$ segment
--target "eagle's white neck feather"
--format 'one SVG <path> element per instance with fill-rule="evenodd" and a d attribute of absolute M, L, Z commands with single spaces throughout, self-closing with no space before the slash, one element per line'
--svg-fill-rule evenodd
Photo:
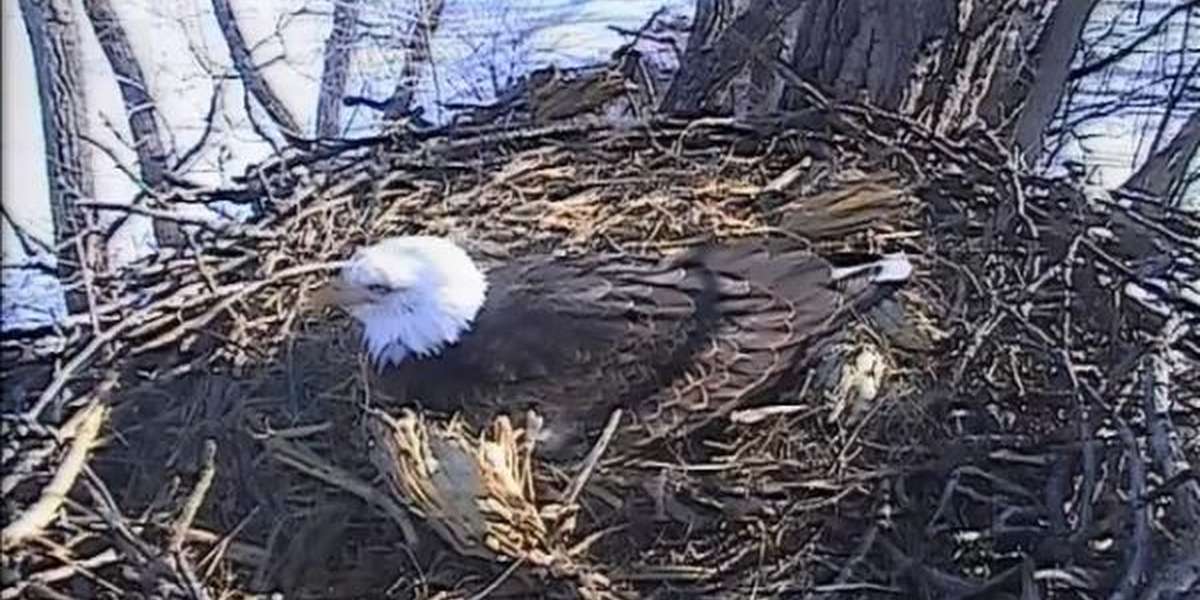
<path fill-rule="evenodd" d="M 487 278 L 464 250 L 447 239 L 429 236 L 405 236 L 385 240 L 359 250 L 343 270 L 341 276 L 344 284 L 366 291 L 371 300 L 347 307 L 350 314 L 363 324 L 365 345 L 372 362 L 379 367 L 398 364 L 410 357 L 426 357 L 440 353 L 446 346 L 456 343 L 471 327 L 484 302 L 487 290 Z"/>

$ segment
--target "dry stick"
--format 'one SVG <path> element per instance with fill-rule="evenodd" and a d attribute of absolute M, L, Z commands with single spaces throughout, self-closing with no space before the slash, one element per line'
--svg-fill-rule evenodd
<path fill-rule="evenodd" d="M 104 201 L 89 201 L 76 203 L 82 207 L 108 211 L 121 212 L 174 222 L 184 225 L 192 225 L 209 231 L 218 234 L 262 240 L 273 240 L 278 236 L 274 233 L 262 230 L 253 226 L 244 225 L 234 221 L 222 221 L 218 218 L 207 218 L 190 215 L 174 210 L 161 210 L 138 205 Z"/>
<path fill-rule="evenodd" d="M 27 576 L 26 585 L 19 584 L 13 587 L 0 591 L 0 600 L 12 600 L 18 598 L 27 597 L 21 593 L 30 586 L 39 583 L 44 585 L 70 578 L 78 574 L 82 574 L 90 578 L 98 585 L 115 594 L 121 594 L 122 590 L 111 583 L 100 578 L 93 571 L 121 560 L 121 554 L 114 549 L 110 548 L 92 556 L 78 559 L 67 556 L 63 558 L 65 565 L 31 573 Z"/>
<path fill-rule="evenodd" d="M 208 564 L 214 564 L 221 558 L 227 558 L 231 561 L 252 567 L 256 567 L 269 563 L 270 559 L 269 553 L 264 549 L 251 543 L 233 541 L 247 520 L 243 520 L 233 532 L 220 534 L 202 529 L 192 528 L 187 533 L 187 540 L 195 543 L 212 544 L 214 548 L 197 564 L 201 566 Z M 212 570 L 210 567 L 206 572 L 206 576 L 211 576 Z"/>
<path fill-rule="evenodd" d="M 22 417 L 35 422 L 43 410 L 56 398 L 72 375 L 78 370 L 104 345 L 113 341 L 126 330 L 137 324 L 141 318 L 151 313 L 148 307 L 123 320 L 116 325 L 91 338 L 91 341 L 65 364 L 59 370 L 54 380 L 45 388 L 33 407 L 23 413 Z"/>
<path fill-rule="evenodd" d="M 597 466 L 600 459 L 615 433 L 623 413 L 619 407 L 612 412 L 600 437 L 586 458 L 583 467 L 568 489 L 564 497 L 565 505 L 575 504 L 585 485 Z"/>
<path fill-rule="evenodd" d="M 415 546 L 418 540 L 415 530 L 404 508 L 389 496 L 384 494 L 351 474 L 325 461 L 304 447 L 286 440 L 274 438 L 266 442 L 267 449 L 276 458 L 287 465 L 350 493 L 382 510 L 386 514 L 399 526 L 407 544 Z"/>
<path fill-rule="evenodd" d="M 102 479 L 89 468 L 84 466 L 84 479 L 94 503 L 94 509 L 79 504 L 68 499 L 74 510 L 96 514 L 109 528 L 109 535 L 117 548 L 133 563 L 127 567 L 136 567 L 146 585 L 156 581 L 161 590 L 166 588 L 171 594 L 182 595 L 184 588 L 171 581 L 171 576 L 183 580 L 185 576 L 172 567 L 161 553 L 138 536 L 144 532 L 126 523 L 125 517 L 121 514 L 115 500 Z M 207 598 L 206 594 L 201 589 L 199 594 L 193 593 L 193 598 Z"/>
<path fill-rule="evenodd" d="M 186 557 L 181 553 L 174 554 L 176 572 L 179 577 L 186 585 L 189 592 L 194 600 L 209 600 L 210 596 L 203 586 Z"/>
<path fill-rule="evenodd" d="M 850 583 L 849 579 L 853 576 L 855 568 L 864 561 L 867 555 L 874 546 L 880 528 L 879 524 L 873 524 L 856 546 L 854 553 L 851 557 L 842 567 L 833 584 L 819 587 L 816 592 L 827 594 L 846 589 L 845 586 L 861 585 L 861 583 Z"/>
<path fill-rule="evenodd" d="M 84 467 L 87 455 L 95 443 L 98 433 L 108 414 L 107 405 L 96 403 L 84 409 L 89 412 L 81 423 L 76 435 L 54 477 L 42 492 L 38 500 L 16 519 L 4 528 L 0 536 L 0 549 L 8 550 L 18 545 L 39 532 L 52 521 L 56 513 Z"/>
<path fill-rule="evenodd" d="M 1172 387 L 1173 360 L 1171 356 L 1171 348 L 1185 332 L 1184 319 L 1181 315 L 1173 314 L 1164 325 L 1147 360 L 1146 390 L 1143 400 L 1143 411 L 1148 417 L 1150 455 L 1164 477 L 1172 480 L 1188 468 L 1188 463 L 1185 453 L 1178 447 L 1177 436 L 1171 420 L 1171 411 L 1176 406 L 1172 396 L 1179 394 Z M 1193 522 L 1193 526 L 1200 527 L 1195 521 L 1200 512 L 1200 486 L 1194 481 L 1187 481 L 1176 487 L 1175 508 L 1183 519 Z"/>
<path fill-rule="evenodd" d="M 1126 422 L 1121 418 L 1118 423 L 1118 434 L 1127 448 L 1126 454 L 1129 474 L 1129 500 L 1132 510 L 1133 532 L 1125 572 L 1119 585 L 1109 598 L 1116 600 L 1127 598 L 1134 598 L 1146 575 L 1151 551 L 1150 508 L 1145 502 L 1146 486 L 1146 471 L 1135 436 Z"/>
<path fill-rule="evenodd" d="M 136 536 L 145 533 L 133 526 L 127 524 L 112 495 L 101 478 L 86 467 L 83 474 L 86 486 L 93 503 L 90 507 L 67 498 L 67 504 L 75 511 L 96 517 L 108 527 L 109 535 L 117 548 L 140 568 L 150 563 L 160 554 L 144 540 Z"/>
<path fill-rule="evenodd" d="M 79 409 L 59 428 L 44 426 L 35 421 L 31 423 L 35 430 L 50 433 L 56 440 L 48 440 L 45 446 L 26 451 L 15 465 L 5 467 L 8 471 L 0 482 L 0 496 L 6 496 L 36 468 L 46 461 L 54 451 L 68 440 L 76 437 L 79 428 L 89 413 L 85 410 Z M 96 397 L 104 397 L 117 384 L 115 373 L 110 373 L 96 388 L 93 394 Z"/>
<path fill-rule="evenodd" d="M 201 470 L 195 486 L 184 504 L 179 516 L 173 525 L 168 551 L 172 553 L 177 553 L 181 551 L 188 532 L 207 494 L 215 475 L 215 460 L 217 448 L 215 440 L 210 439 L 205 441 Z"/>
<path fill-rule="evenodd" d="M 84 366 L 99 349 L 112 342 L 128 330 L 145 322 L 145 318 L 154 315 L 178 302 L 176 298 L 167 298 L 122 319 L 119 323 L 95 336 L 59 370 L 54 379 L 43 391 L 33 407 L 23 414 L 24 418 L 34 421 L 58 395 L 71 377 Z M 155 343 L 162 345 L 177 338 L 185 331 L 203 326 L 234 302 L 246 295 L 274 283 L 293 277 L 329 269 L 329 264 L 319 263 L 289 268 L 279 271 L 264 279 L 227 286 L 229 295 L 206 312 L 151 341 L 145 350 L 153 349 Z M 200 294 L 184 302 L 202 303 L 219 294 Z"/>
<path fill-rule="evenodd" d="M 28 597 L 24 590 L 36 583 L 47 584 L 69 578 L 78 574 L 90 580 L 96 585 L 116 594 L 122 594 L 123 590 L 94 571 L 99 568 L 120 560 L 120 555 L 116 550 L 111 548 L 89 558 L 77 558 L 76 553 L 77 545 L 64 546 L 43 535 L 34 536 L 30 541 L 43 547 L 48 553 L 49 557 L 63 565 L 29 573 L 22 582 L 14 586 L 0 590 L 0 600 L 9 600 Z"/>
<path fill-rule="evenodd" d="M 235 303 L 247 295 L 285 279 L 301 275 L 328 270 L 332 267 L 330 263 L 316 263 L 294 267 L 279 271 L 266 278 L 233 286 L 231 292 L 205 312 L 183 323 L 171 330 L 139 346 L 140 350 L 144 351 L 153 350 L 178 339 L 183 333 L 197 330 L 206 325 Z"/>
<path fill-rule="evenodd" d="M 468 600 L 482 600 L 492 593 L 510 577 L 524 561 L 524 555 L 515 560 L 511 565 L 486 587 L 479 592 L 471 596 Z"/>

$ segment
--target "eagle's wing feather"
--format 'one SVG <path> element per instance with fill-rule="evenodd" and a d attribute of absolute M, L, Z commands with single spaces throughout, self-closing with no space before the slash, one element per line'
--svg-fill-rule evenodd
<path fill-rule="evenodd" d="M 715 416 L 726 414 L 748 397 L 763 392 L 794 366 L 806 342 L 834 324 L 870 286 L 852 291 L 831 280 L 831 264 L 797 248 L 771 249 L 759 244 L 747 243 L 699 250 L 661 261 L 624 255 L 594 255 L 569 259 L 531 258 L 516 261 L 489 272 L 489 297 L 469 334 L 434 358 L 408 361 L 383 373 L 386 387 L 406 398 L 440 410 L 462 410 L 481 419 L 496 411 L 536 404 L 549 421 L 598 422 L 614 405 L 637 405 L 665 431 L 684 431 Z"/>

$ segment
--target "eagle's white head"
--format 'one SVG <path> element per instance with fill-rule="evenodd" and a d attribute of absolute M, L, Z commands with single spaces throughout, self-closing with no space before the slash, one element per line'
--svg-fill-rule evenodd
<path fill-rule="evenodd" d="M 332 283 L 318 292 L 315 301 L 319 304 L 337 304 L 363 324 L 365 345 L 372 360 L 378 366 L 397 364 L 411 356 L 424 357 L 437 354 L 448 345 L 455 343 L 469 329 L 483 305 L 487 289 L 487 278 L 464 250 L 448 239 L 431 236 L 402 236 L 383 240 L 360 249 L 350 258 Z"/>

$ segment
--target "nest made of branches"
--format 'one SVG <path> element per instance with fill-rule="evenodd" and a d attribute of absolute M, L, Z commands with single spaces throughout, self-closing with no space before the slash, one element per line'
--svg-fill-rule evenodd
<path fill-rule="evenodd" d="M 1194 584 L 1200 489 L 1190 475 L 1196 448 L 1198 218 L 1132 195 L 1111 194 L 1027 175 L 987 135 L 951 141 L 894 116 L 856 106 L 761 119 L 658 119 L 620 126 L 587 119 L 523 128 L 488 126 L 448 129 L 297 152 L 254 168 L 235 191 L 179 191 L 175 201 L 252 203 L 257 215 L 246 223 L 190 220 L 191 246 L 163 251 L 120 273 L 98 275 L 96 306 L 68 327 L 54 369 L 7 381 L 26 393 L 6 404 L 5 569 L 19 589 L 73 594 L 246 595 L 282 590 L 289 597 L 529 595 L 801 595 L 863 597 L 1079 597 L 1163 593 Z M 582 463 L 550 463 L 530 454 L 526 433 L 500 423 L 491 434 L 422 414 L 373 417 L 362 360 L 345 317 L 305 310 L 304 298 L 356 245 L 388 235 L 417 231 L 455 236 L 486 263 L 531 252 L 619 251 L 659 255 L 737 236 L 786 236 L 809 242 L 815 252 L 905 252 L 919 267 L 896 312 L 866 316 L 822 347 L 795 389 L 724 414 L 701 434 L 673 442 L 639 447 L 622 419 Z M 459 470 L 496 485 L 455 488 L 477 502 L 447 501 L 433 446 L 457 456 Z M 887 335 L 888 318 L 904 319 L 916 340 Z"/>

